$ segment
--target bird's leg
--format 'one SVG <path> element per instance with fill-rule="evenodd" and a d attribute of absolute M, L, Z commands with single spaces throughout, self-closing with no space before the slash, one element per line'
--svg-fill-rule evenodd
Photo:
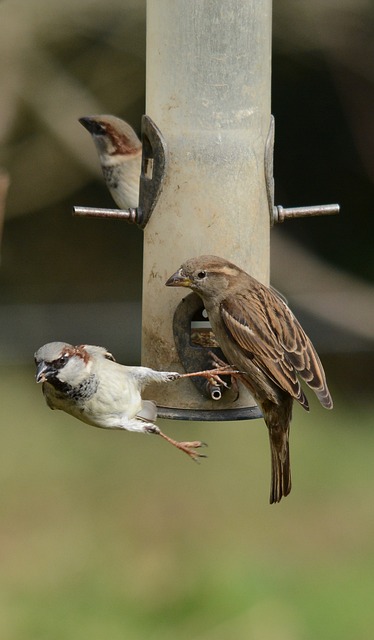
<path fill-rule="evenodd" d="M 228 388 L 227 383 L 219 376 L 226 375 L 232 376 L 241 373 L 232 366 L 220 361 L 220 365 L 213 363 L 214 369 L 200 371 L 182 374 L 181 374 L 180 378 L 203 377 L 209 381 L 223 386 Z"/>
<path fill-rule="evenodd" d="M 184 442 L 180 442 L 173 439 L 163 433 L 157 425 L 146 428 L 148 433 L 152 433 L 160 436 L 168 442 L 185 453 L 196 462 L 199 462 L 199 458 L 206 458 L 206 455 L 194 450 L 196 449 L 207 446 L 206 443 L 200 441 Z"/>
<path fill-rule="evenodd" d="M 219 376 L 228 375 L 231 377 L 231 386 L 236 392 L 239 395 L 237 382 L 236 379 L 241 376 L 242 372 L 236 369 L 234 365 L 230 365 L 221 359 L 213 352 L 209 350 L 209 355 L 211 358 L 214 369 L 183 374 L 179 377 L 188 377 L 201 376 L 207 378 L 207 380 L 213 383 L 224 386 L 225 388 L 229 388 L 229 385 Z"/>

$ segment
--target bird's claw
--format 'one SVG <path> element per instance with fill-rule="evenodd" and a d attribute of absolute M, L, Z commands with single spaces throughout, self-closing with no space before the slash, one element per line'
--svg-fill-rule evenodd
<path fill-rule="evenodd" d="M 201 458 L 206 458 L 207 456 L 195 450 L 197 449 L 208 446 L 205 442 L 199 441 L 177 441 L 163 433 L 160 428 L 156 425 L 152 425 L 147 427 L 146 431 L 160 436 L 165 440 L 180 450 L 184 452 L 191 458 L 195 461 L 199 462 Z"/>
<path fill-rule="evenodd" d="M 183 451 L 193 460 L 199 464 L 201 458 L 206 458 L 208 456 L 195 450 L 205 446 L 206 448 L 207 444 L 200 441 L 193 441 L 191 442 L 177 442 L 176 447 Z"/>
<path fill-rule="evenodd" d="M 230 377 L 233 373 L 233 369 L 228 370 L 227 367 L 225 368 L 212 370 L 207 372 L 208 375 L 206 376 L 209 383 L 214 384 L 225 387 L 226 389 L 230 388 L 230 385 L 225 382 L 220 376 L 223 375 L 230 375 Z"/>
<path fill-rule="evenodd" d="M 202 377 L 206 378 L 210 382 L 214 382 L 223 386 L 228 387 L 227 383 L 224 382 L 219 376 L 226 375 L 232 376 L 236 374 L 240 374 L 240 372 L 230 365 L 226 363 L 222 363 L 223 366 L 217 366 L 213 369 L 200 371 L 181 374 L 180 378 Z"/>

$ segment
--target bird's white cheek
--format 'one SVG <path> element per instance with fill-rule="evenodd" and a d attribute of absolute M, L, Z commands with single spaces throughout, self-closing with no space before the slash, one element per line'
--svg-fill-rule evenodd
<path fill-rule="evenodd" d="M 92 371 L 93 367 L 93 362 L 92 360 L 88 360 L 88 362 L 84 365 L 84 369 L 87 375 L 90 375 Z"/>

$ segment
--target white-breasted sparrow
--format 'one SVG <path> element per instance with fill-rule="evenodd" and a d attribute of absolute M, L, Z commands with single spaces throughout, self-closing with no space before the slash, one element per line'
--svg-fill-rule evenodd
<path fill-rule="evenodd" d="M 111 429 L 123 429 L 136 432 L 157 434 L 186 453 L 194 460 L 205 456 L 196 450 L 205 445 L 201 441 L 185 442 L 178 442 L 164 434 L 155 423 L 157 416 L 157 405 L 152 400 L 142 400 L 141 392 L 150 382 L 167 383 L 184 377 L 203 376 L 213 380 L 220 374 L 232 373 L 230 368 L 217 369 L 186 374 L 156 371 L 147 367 L 122 365 L 116 362 L 113 356 L 103 347 L 91 345 L 81 345 L 75 346 L 62 342 L 52 342 L 40 347 L 34 355 L 36 366 L 36 381 L 41 382 L 46 402 L 51 409 L 59 409 L 92 426 Z"/>
<path fill-rule="evenodd" d="M 79 121 L 91 134 L 97 150 L 105 182 L 115 202 L 120 209 L 134 208 L 138 206 L 139 200 L 139 185 L 141 169 L 142 145 L 136 133 L 128 123 L 121 119 L 111 115 L 95 115 L 80 118 Z"/>

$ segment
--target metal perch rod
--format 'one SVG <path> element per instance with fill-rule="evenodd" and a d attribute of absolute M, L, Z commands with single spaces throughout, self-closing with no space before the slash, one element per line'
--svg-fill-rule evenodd
<path fill-rule="evenodd" d="M 123 219 L 129 222 L 134 223 L 138 223 L 138 210 L 135 208 L 131 208 L 127 210 L 113 209 L 97 208 L 85 207 L 73 206 L 73 216 L 86 217 L 109 218 L 114 218 Z"/>
<path fill-rule="evenodd" d="M 300 207 L 284 208 L 280 205 L 274 207 L 273 210 L 275 222 L 281 223 L 286 219 L 301 217 L 310 217 L 324 215 L 331 215 L 338 214 L 340 209 L 339 204 L 330 204 L 326 205 L 320 205 L 314 206 Z"/>

